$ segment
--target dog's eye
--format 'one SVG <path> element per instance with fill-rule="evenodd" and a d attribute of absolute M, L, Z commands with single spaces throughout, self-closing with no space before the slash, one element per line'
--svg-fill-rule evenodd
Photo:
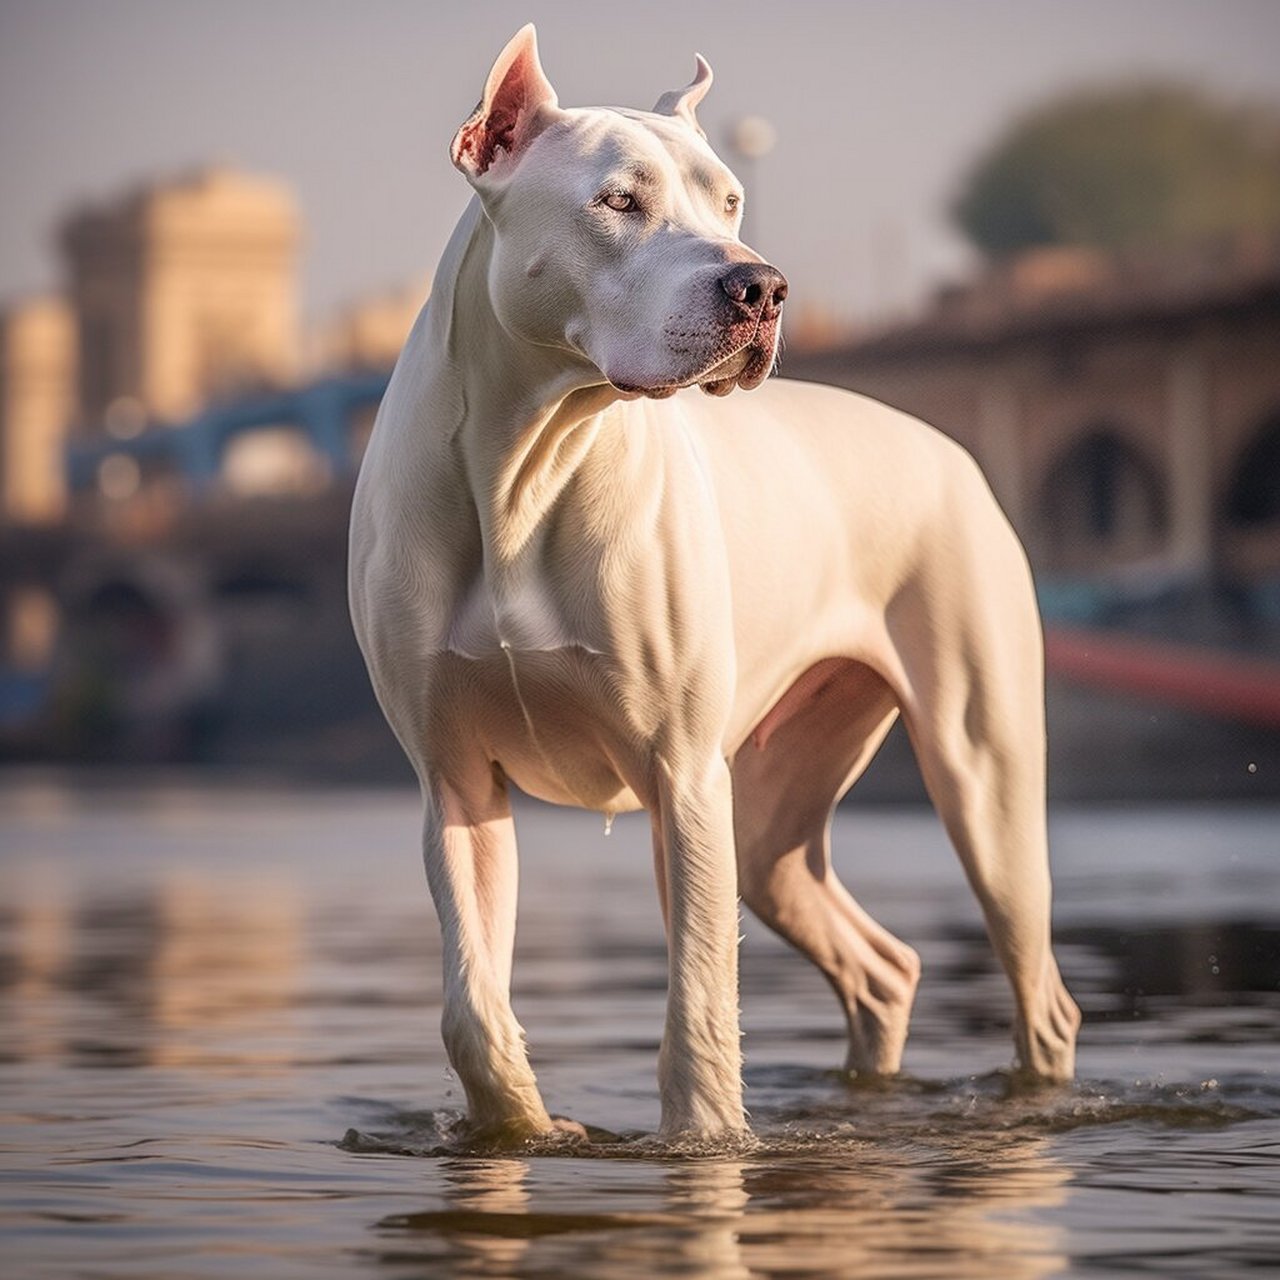
<path fill-rule="evenodd" d="M 612 210 L 623 213 L 634 212 L 639 208 L 638 203 L 631 193 L 623 191 L 615 191 L 605 194 L 602 198 L 602 203 Z"/>
<path fill-rule="evenodd" d="M 730 193 L 725 200 L 725 211 L 731 215 L 736 214 L 740 208 L 741 204 L 741 197 L 735 193 Z"/>

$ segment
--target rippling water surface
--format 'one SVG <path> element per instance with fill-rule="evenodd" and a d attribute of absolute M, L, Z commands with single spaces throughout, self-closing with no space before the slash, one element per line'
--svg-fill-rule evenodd
<path fill-rule="evenodd" d="M 460 1096 L 439 1047 L 438 940 L 417 857 L 417 800 L 401 793 L 286 793 L 164 785 L 132 790 L 80 789 L 29 779 L 0 785 L 0 1270 L 15 1277 L 416 1276 L 570 1277 L 755 1276 L 1035 1277 L 1067 1274 L 1237 1277 L 1280 1266 L 1280 815 L 1274 809 L 1062 810 L 1054 818 L 1059 953 L 1067 980 L 1086 1012 L 1078 1085 L 1028 1094 L 1009 1088 L 1009 1002 L 961 875 L 933 818 L 925 813 L 843 810 L 836 821 L 837 866 L 866 906 L 921 951 L 926 969 L 902 1082 L 876 1089 L 843 1079 L 840 1017 L 822 978 L 751 921 L 745 928 L 743 998 L 748 1097 L 758 1144 L 737 1152 L 674 1153 L 656 1142 L 655 1060 L 662 1021 L 665 958 L 644 819 L 620 819 L 606 838 L 601 818 L 526 805 L 518 811 L 523 873 L 515 997 L 549 1106 L 588 1125 L 592 1142 L 498 1157 L 467 1151 L 458 1138 Z"/>

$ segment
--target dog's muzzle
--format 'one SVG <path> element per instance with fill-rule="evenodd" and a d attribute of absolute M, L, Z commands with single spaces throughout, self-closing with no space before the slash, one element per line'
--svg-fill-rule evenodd
<path fill-rule="evenodd" d="M 708 371 L 707 375 L 696 380 L 701 389 L 711 395 L 723 396 L 740 387 L 746 390 L 754 389 L 766 378 L 772 368 L 776 351 L 780 316 L 788 291 L 788 284 L 784 275 L 768 263 L 755 262 L 737 264 L 720 279 L 720 288 L 738 317 L 730 322 L 726 340 L 738 350 Z"/>
<path fill-rule="evenodd" d="M 750 391 L 760 384 L 771 372 L 777 347 L 779 319 L 789 286 L 783 274 L 769 264 L 756 261 L 735 263 L 705 281 L 703 299 L 693 310 L 702 317 L 693 321 L 685 311 L 671 315 L 662 337 L 669 351 L 684 368 L 669 380 L 656 384 L 640 384 L 611 377 L 612 386 L 630 397 L 667 398 L 682 388 L 696 385 L 709 394 L 722 396 L 739 387 Z"/>

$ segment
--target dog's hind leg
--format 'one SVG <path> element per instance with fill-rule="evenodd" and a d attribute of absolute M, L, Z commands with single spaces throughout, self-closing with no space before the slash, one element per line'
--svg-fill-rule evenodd
<path fill-rule="evenodd" d="M 514 1141 L 553 1129 L 527 1058 L 523 1032 L 510 1005 L 510 986 L 516 914 L 517 854 L 513 821 L 505 787 L 484 767 L 465 791 L 440 781 L 428 787 L 423 846 L 427 877 L 441 925 L 444 974 L 442 1034 L 450 1062 L 466 1092 L 470 1119 L 479 1138 Z"/>
<path fill-rule="evenodd" d="M 886 1075 L 899 1069 L 920 969 L 916 953 L 873 920 L 847 892 L 832 870 L 830 858 L 830 817 L 835 802 L 864 771 L 896 717 L 896 702 L 886 683 L 867 666 L 851 661 L 821 663 L 802 677 L 734 756 L 735 831 L 741 896 L 755 914 L 814 963 L 832 985 L 845 1012 L 849 1034 L 847 1069 L 861 1074 Z"/>
<path fill-rule="evenodd" d="M 951 543 L 957 559 L 937 565 L 935 578 L 901 594 L 888 616 L 889 632 L 902 665 L 899 683 L 900 702 L 923 777 L 982 908 L 993 947 L 1010 981 L 1016 1005 L 1015 1038 L 1017 1065 L 1026 1075 L 1062 1081 L 1072 1077 L 1080 1013 L 1064 986 L 1050 944 L 1051 897 L 1045 807 L 1045 733 L 1042 640 L 1026 561 L 1006 528 L 970 547 L 959 536 Z"/>

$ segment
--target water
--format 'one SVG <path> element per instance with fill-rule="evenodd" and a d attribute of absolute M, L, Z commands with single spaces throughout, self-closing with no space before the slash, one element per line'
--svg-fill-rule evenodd
<path fill-rule="evenodd" d="M 515 997 L 550 1108 L 590 1125 L 593 1144 L 492 1157 L 458 1146 L 459 1090 L 447 1071 L 438 1039 L 438 942 L 418 863 L 416 800 L 400 793 L 285 793 L 167 785 L 140 790 L 79 790 L 30 779 L 0 788 L 0 1272 L 17 1277 L 425 1276 L 560 1277 L 844 1277 L 1239 1276 L 1280 1265 L 1280 814 L 1262 809 L 1066 810 L 1054 816 L 1061 967 L 1086 1013 L 1077 1086 L 1028 1094 L 1009 1088 L 1009 1002 L 959 870 L 930 814 L 847 810 L 836 821 L 837 862 L 868 908 L 920 949 L 926 969 L 902 1082 L 877 1090 L 842 1079 L 840 1019 L 823 980 L 752 922 L 742 957 L 748 1098 L 759 1143 L 749 1150 L 692 1156 L 658 1145 L 655 1060 L 663 1013 L 664 951 L 643 818 L 620 816 L 606 841 L 600 816 L 521 807 L 523 878 Z"/>

